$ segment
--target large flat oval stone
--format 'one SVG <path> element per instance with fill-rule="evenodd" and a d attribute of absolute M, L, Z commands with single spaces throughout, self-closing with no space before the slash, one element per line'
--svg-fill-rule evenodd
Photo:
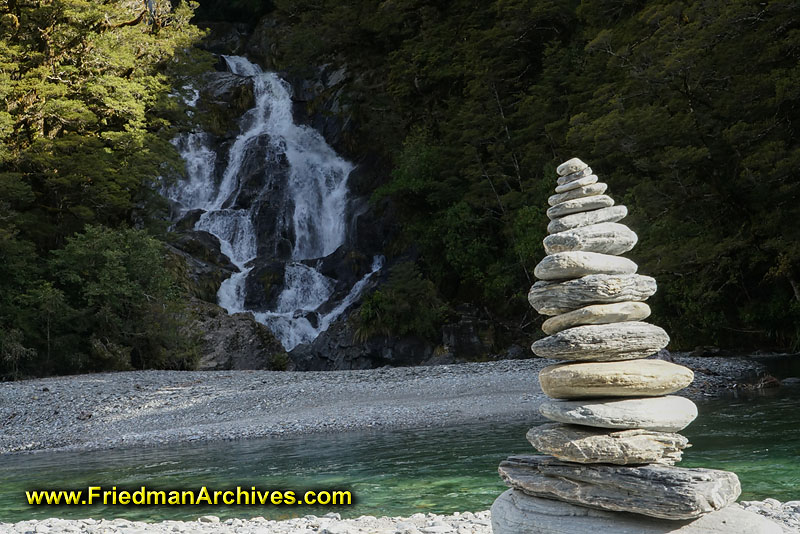
<path fill-rule="evenodd" d="M 590 305 L 630 301 L 644 301 L 655 293 L 657 288 L 656 281 L 652 277 L 635 274 L 619 275 L 596 274 L 562 282 L 538 281 L 531 288 L 528 295 L 529 304 L 542 315 L 558 315 Z"/>
<path fill-rule="evenodd" d="M 553 421 L 564 423 L 612 429 L 642 429 L 665 432 L 677 432 L 685 428 L 696 418 L 698 413 L 696 405 L 687 398 L 669 395 L 662 397 L 638 398 L 612 398 L 599 400 L 567 401 L 544 401 L 539 408 L 541 415 Z"/>
<path fill-rule="evenodd" d="M 491 508 L 492 534 L 704 534 L 783 534 L 783 529 L 778 524 L 755 513 L 746 511 L 736 503 L 693 520 L 669 520 L 652 518 L 636 514 L 600 510 L 544 498 L 534 497 L 517 490 L 509 489 L 498 497 Z"/>
<path fill-rule="evenodd" d="M 741 492 L 739 480 L 735 473 L 725 471 L 701 468 L 685 468 L 657 465 L 636 466 L 588 465 L 564 462 L 551 456 L 513 456 L 500 463 L 499 471 L 502 478 L 512 487 L 529 495 L 554 499 L 579 505 L 611 511 L 628 512 L 664 519 L 692 519 L 721 509 L 734 502 Z"/>
<path fill-rule="evenodd" d="M 553 195 L 548 198 L 548 204 L 552 206 L 569 200 L 603 194 L 606 190 L 608 186 L 606 183 L 599 182 L 585 186 L 579 187 L 563 193 Z"/>
<path fill-rule="evenodd" d="M 681 459 L 683 449 L 688 446 L 688 439 L 680 434 L 637 429 L 627 430 L 612 430 L 573 425 L 550 423 L 531 428 L 526 435 L 529 442 L 540 452 L 568 462 L 587 463 L 606 463 L 618 465 L 645 464 L 673 465 Z"/>
<path fill-rule="evenodd" d="M 616 255 L 630 251 L 638 241 L 637 235 L 625 225 L 612 222 L 605 222 L 567 230 L 549 235 L 543 241 L 546 254 L 570 251 L 580 251 L 595 252 Z"/>
<path fill-rule="evenodd" d="M 606 222 L 616 222 L 624 218 L 628 213 L 627 209 L 624 205 L 619 205 L 568 215 L 552 220 L 548 225 L 547 229 L 550 234 L 556 233 L 575 228 Z"/>
<path fill-rule="evenodd" d="M 556 170 L 557 174 L 562 177 L 571 174 L 582 171 L 589 166 L 577 157 L 573 157 L 559 165 Z"/>
<path fill-rule="evenodd" d="M 544 358 L 579 361 L 613 361 L 645 358 L 666 347 L 669 342 L 669 336 L 661 327 L 642 322 L 633 321 L 611 324 L 578 326 L 564 330 L 534 342 L 530 348 L 537 355 Z"/>
<path fill-rule="evenodd" d="M 534 273 L 537 278 L 548 281 L 557 280 L 564 280 L 581 277 L 591 274 L 635 274 L 639 267 L 632 261 L 626 258 L 612 255 L 581 251 L 579 252 L 562 252 L 545 256 L 535 268 Z"/>
<path fill-rule="evenodd" d="M 649 317 L 651 311 L 649 306 L 642 302 L 621 302 L 619 303 L 592 305 L 548 318 L 542 325 L 542 329 L 546 334 L 551 335 L 563 330 L 576 326 L 594 324 L 605 324 L 629 321 L 638 321 Z"/>
<path fill-rule="evenodd" d="M 692 382 L 694 375 L 690 369 L 676 364 L 660 360 L 632 360 L 620 362 L 594 362 L 559 364 L 546 367 L 539 372 L 539 379 L 543 392 L 550 397 L 558 399 L 574 399 L 604 397 L 646 397 L 667 395 L 683 389 Z"/>
<path fill-rule="evenodd" d="M 609 195 L 596 195 L 585 197 L 568 200 L 551 207 L 547 211 L 547 215 L 551 220 L 571 214 L 609 207 L 614 205 L 614 201 Z"/>
<path fill-rule="evenodd" d="M 549 235 L 544 238 L 544 251 L 549 254 L 554 254 L 558 252 L 568 252 L 581 250 L 587 252 L 599 252 L 605 254 L 623 254 L 634 248 L 639 239 L 633 231 L 622 223 L 605 222 L 571 229 Z"/>

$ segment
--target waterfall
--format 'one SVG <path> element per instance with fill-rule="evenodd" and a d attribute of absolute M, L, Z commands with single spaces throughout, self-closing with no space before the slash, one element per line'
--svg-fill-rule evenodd
<path fill-rule="evenodd" d="M 203 212 L 193 228 L 211 233 L 219 239 L 221 250 L 239 270 L 221 284 L 217 294 L 218 303 L 230 313 L 249 312 L 260 322 L 268 326 L 287 350 L 313 340 L 347 309 L 359 297 L 368 279 L 383 266 L 383 257 L 373 258 L 372 269 L 338 302 L 329 302 L 334 294 L 335 281 L 300 261 L 324 257 L 334 252 L 344 243 L 346 235 L 347 181 L 353 165 L 337 155 L 318 132 L 293 121 L 291 95 L 287 84 L 274 73 L 265 72 L 245 58 L 236 56 L 223 56 L 231 73 L 252 79 L 255 105 L 239 119 L 239 133 L 222 158 L 211 147 L 209 135 L 203 132 L 191 132 L 180 135 L 173 142 L 185 161 L 188 178 L 167 189 L 165 193 L 183 213 L 200 208 Z M 246 309 L 246 280 L 258 255 L 258 238 L 256 230 L 256 203 L 239 202 L 242 195 L 242 171 L 255 143 L 268 142 L 266 158 L 283 159 L 289 164 L 285 195 L 287 200 L 276 214 L 274 224 L 276 232 L 292 235 L 291 263 L 286 264 L 283 287 L 274 309 L 260 310 Z M 324 304 L 328 304 L 326 314 L 316 311 Z M 272 193 L 266 188 L 261 194 L 267 196 Z M 191 99 L 197 101 L 196 92 Z"/>

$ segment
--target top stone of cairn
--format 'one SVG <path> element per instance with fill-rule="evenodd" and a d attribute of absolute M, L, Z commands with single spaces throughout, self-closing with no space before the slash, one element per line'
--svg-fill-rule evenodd
<path fill-rule="evenodd" d="M 587 164 L 578 158 L 572 158 L 557 167 L 557 174 L 560 176 L 565 176 L 569 174 L 576 173 L 588 168 L 588 164 Z"/>

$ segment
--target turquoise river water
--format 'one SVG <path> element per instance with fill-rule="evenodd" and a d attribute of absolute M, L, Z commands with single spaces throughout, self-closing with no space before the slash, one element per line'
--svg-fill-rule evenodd
<path fill-rule="evenodd" d="M 487 509 L 504 488 L 496 473 L 497 464 L 507 455 L 533 452 L 523 437 L 532 420 L 514 424 L 484 423 L 465 426 L 412 430 L 384 430 L 283 437 L 125 450 L 4 455 L 0 459 L 0 523 L 46 517 L 79 518 L 121 517 L 150 521 L 169 519 L 194 519 L 199 516 L 284 518 L 335 511 L 348 518 L 363 515 L 410 515 L 417 512 L 446 513 Z M 701 417 L 683 432 L 694 445 L 684 453 L 683 467 L 701 466 L 736 471 L 743 485 L 742 499 L 776 498 L 783 501 L 800 499 L 800 387 L 786 387 L 746 396 L 715 398 L 699 403 Z M 26 489 L 84 489 L 90 485 L 135 489 L 145 484 L 150 489 L 232 488 L 238 485 L 263 489 L 349 489 L 357 499 L 350 507 L 206 506 L 149 507 L 133 506 L 28 506 L 25 500 Z"/>

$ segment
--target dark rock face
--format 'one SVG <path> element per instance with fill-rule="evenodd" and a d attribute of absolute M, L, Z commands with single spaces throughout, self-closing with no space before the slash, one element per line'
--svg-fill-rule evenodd
<path fill-rule="evenodd" d="M 190 231 L 181 235 L 175 243 L 168 247 L 176 259 L 182 263 L 181 267 L 185 274 L 184 285 L 192 296 L 207 302 L 216 303 L 216 295 L 221 283 L 238 270 L 220 250 L 219 242 L 216 237 L 206 232 L 200 231 Z"/>
<path fill-rule="evenodd" d="M 198 369 L 203 370 L 254 370 L 258 369 L 285 370 L 288 360 L 282 347 L 266 326 L 256 322 L 250 314 L 242 313 L 230 315 L 223 309 L 215 304 L 197 300 L 191 304 L 196 317 L 192 330 L 201 334 L 202 357 Z"/>
<path fill-rule="evenodd" d="M 494 332 L 491 324 L 487 321 L 482 321 L 472 315 L 465 315 L 457 322 L 444 325 L 442 329 L 442 343 L 458 358 L 470 360 L 484 358 L 491 352 Z"/>
<path fill-rule="evenodd" d="M 353 249 L 346 246 L 341 246 L 334 252 L 323 258 L 307 260 L 302 260 L 302 263 L 314 268 L 322 274 L 330 278 L 337 280 L 337 286 L 349 288 L 371 270 L 372 258 Z"/>
<path fill-rule="evenodd" d="M 250 35 L 246 44 L 246 55 L 265 67 L 274 70 L 276 67 L 276 57 L 278 37 L 278 24 L 275 20 L 268 17 L 264 17 L 257 24 Z"/>
<path fill-rule="evenodd" d="M 238 272 L 236 266 L 232 264 L 227 256 L 221 252 L 219 240 L 213 235 L 205 231 L 198 231 L 192 230 L 182 234 L 173 244 L 177 248 L 189 254 L 194 258 L 218 267 L 223 270 L 230 272 Z"/>
<path fill-rule="evenodd" d="M 206 131 L 224 138 L 230 138 L 235 135 L 237 121 L 239 117 L 254 106 L 254 94 L 251 80 L 226 71 L 221 71 L 204 73 L 200 90 L 200 105 L 202 113 L 199 117 L 201 123 Z"/>
<path fill-rule="evenodd" d="M 434 347 L 426 341 L 415 337 L 393 337 L 377 336 L 364 342 L 356 341 L 351 327 L 345 320 L 336 323 L 310 344 L 299 346 L 289 353 L 294 369 L 300 371 L 338 370 L 347 369 L 367 369 L 385 366 L 406 366 L 419 364 L 431 358 L 434 352 Z"/>
<path fill-rule="evenodd" d="M 248 275 L 245 283 L 246 290 L 245 307 L 255 309 L 275 309 L 278 297 L 283 289 L 286 264 L 282 262 L 256 259 L 256 266 L 252 269 Z"/>
<path fill-rule="evenodd" d="M 250 30 L 247 24 L 224 22 L 202 22 L 198 24 L 209 32 L 199 45 L 199 47 L 215 54 L 236 55 L 242 55 L 247 47 Z"/>
<path fill-rule="evenodd" d="M 176 232 L 187 232 L 192 231 L 198 221 L 203 214 L 203 210 L 195 209 L 184 213 L 178 217 L 181 217 L 172 225 L 172 230 Z"/>

